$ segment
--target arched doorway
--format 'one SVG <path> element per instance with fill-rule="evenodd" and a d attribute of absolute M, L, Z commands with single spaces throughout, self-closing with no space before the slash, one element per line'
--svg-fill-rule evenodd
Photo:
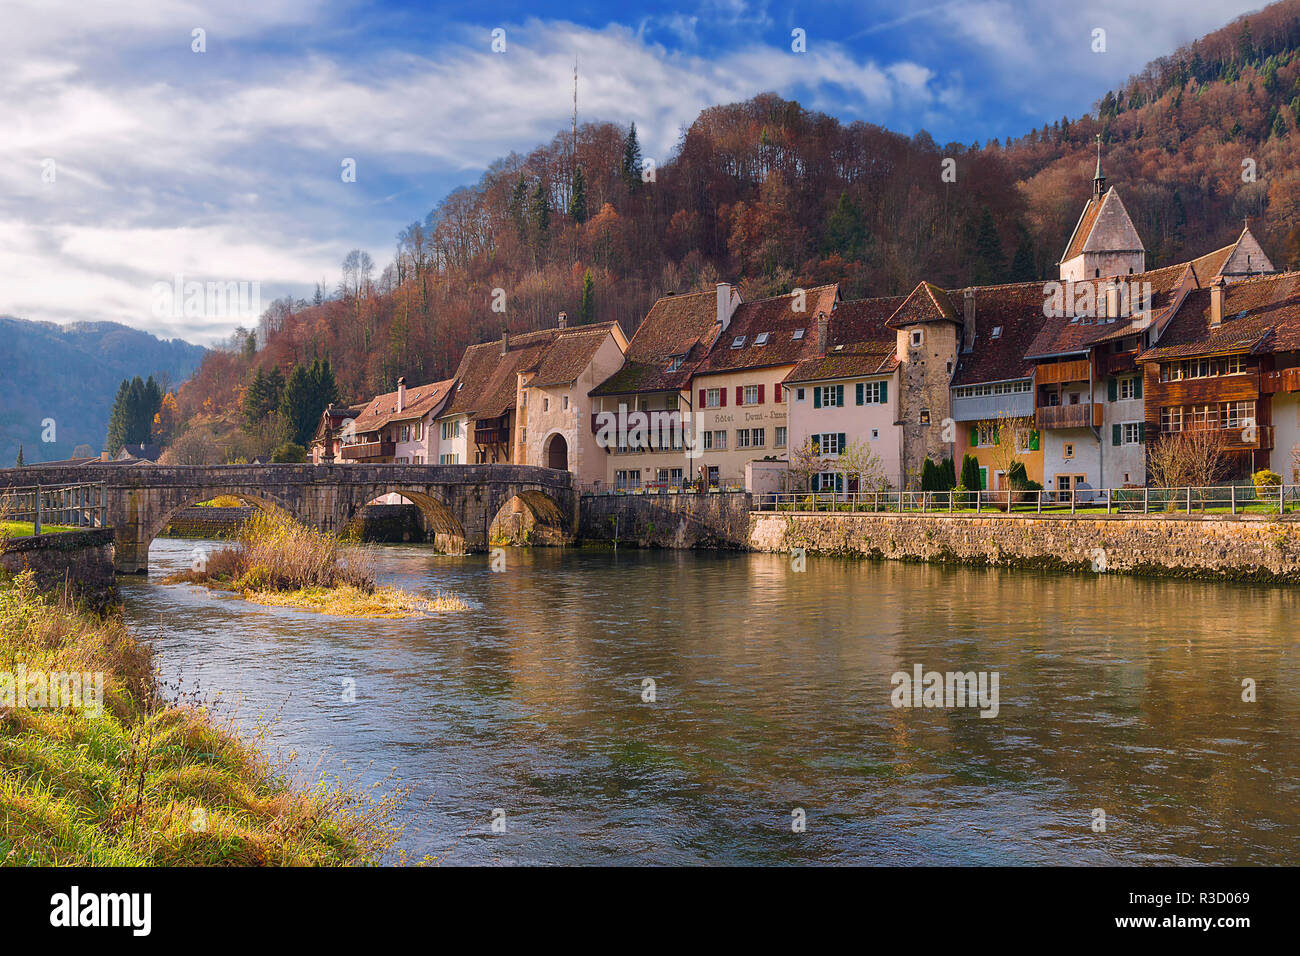
<path fill-rule="evenodd" d="M 546 467 L 559 470 L 568 470 L 568 457 L 567 442 L 563 435 L 557 433 L 551 437 L 547 446 Z"/>

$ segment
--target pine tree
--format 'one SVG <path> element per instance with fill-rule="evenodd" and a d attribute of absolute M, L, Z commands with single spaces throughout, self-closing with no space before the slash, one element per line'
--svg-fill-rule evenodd
<path fill-rule="evenodd" d="M 595 319 L 594 277 L 589 269 L 585 272 L 577 319 L 577 324 L 582 325 L 591 324 Z"/>
<path fill-rule="evenodd" d="M 319 415 L 315 409 L 314 390 L 310 369 L 296 363 L 289 374 L 282 395 L 279 409 L 285 420 L 289 425 L 295 443 L 305 445 L 314 431 Z"/>
<path fill-rule="evenodd" d="M 1003 280 L 1006 269 L 1001 241 L 991 211 L 985 206 L 978 225 L 974 241 L 975 260 L 974 265 L 973 283 L 977 285 L 993 284 Z"/>
<path fill-rule="evenodd" d="M 977 459 L 971 454 L 967 453 L 963 458 L 961 472 L 961 484 L 967 491 L 977 491 L 981 489 L 980 467 Z"/>
<path fill-rule="evenodd" d="M 128 439 L 127 407 L 130 384 L 127 380 L 123 380 L 118 389 L 110 415 L 105 445 L 111 459 L 115 459 Z"/>
<path fill-rule="evenodd" d="M 580 224 L 585 222 L 589 216 L 585 181 L 585 177 L 581 166 L 575 166 L 571 181 L 571 193 L 569 207 L 569 215 L 575 222 Z"/>
<path fill-rule="evenodd" d="M 527 216 L 528 194 L 527 184 L 521 175 L 512 190 L 507 205 L 508 216 L 515 225 L 517 237 L 522 241 L 527 238 L 528 227 Z"/>
<path fill-rule="evenodd" d="M 1013 282 L 1023 282 L 1032 281 L 1037 278 L 1034 251 L 1032 238 L 1027 228 L 1022 224 L 1017 225 L 1018 241 L 1011 265 L 1009 279 Z"/>
<path fill-rule="evenodd" d="M 25 464 L 23 446 L 20 444 L 17 455 L 16 462 L 16 467 L 24 467 Z"/>
<path fill-rule="evenodd" d="M 550 217 L 550 201 L 549 194 L 543 182 L 539 180 L 533 193 L 529 208 L 529 222 L 532 228 L 534 239 L 537 245 L 544 245 L 549 233 Z"/>
<path fill-rule="evenodd" d="M 868 238 L 868 233 L 860 212 L 844 191 L 841 191 L 836 208 L 828 219 L 822 250 L 824 255 L 839 254 L 845 259 L 851 261 L 857 258 L 864 251 Z"/>
<path fill-rule="evenodd" d="M 627 136 L 624 141 L 624 147 L 620 175 L 630 191 L 637 191 L 642 183 L 641 176 L 642 159 L 641 152 L 637 136 L 635 123 L 632 123 Z"/>

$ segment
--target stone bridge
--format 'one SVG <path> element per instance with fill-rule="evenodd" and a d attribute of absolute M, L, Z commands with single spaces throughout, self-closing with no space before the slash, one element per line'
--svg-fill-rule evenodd
<path fill-rule="evenodd" d="M 571 472 L 531 466 L 507 465 L 284 464 L 204 466 L 123 465 L 108 463 L 77 466 L 47 466 L 0 469 L 0 487 L 104 482 L 106 491 L 107 523 L 115 532 L 115 562 L 118 572 L 147 572 L 149 545 L 180 509 L 223 495 L 235 496 L 267 511 L 282 512 L 314 528 L 331 532 L 345 530 L 369 502 L 395 492 L 420 508 L 426 531 L 442 550 L 486 550 L 489 529 L 498 517 L 523 510 L 560 539 L 572 539 L 577 527 L 577 495 Z"/>

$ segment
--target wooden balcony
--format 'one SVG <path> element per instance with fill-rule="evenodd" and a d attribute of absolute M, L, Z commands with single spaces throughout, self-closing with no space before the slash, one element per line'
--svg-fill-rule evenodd
<path fill-rule="evenodd" d="M 1261 372 L 1259 378 L 1259 389 L 1262 394 L 1271 394 L 1279 392 L 1295 392 L 1300 391 L 1300 367 L 1269 372 Z"/>
<path fill-rule="evenodd" d="M 364 443 L 344 444 L 341 449 L 341 457 L 346 460 L 370 460 L 380 458 L 392 458 L 395 454 L 395 443 L 390 441 L 377 441 Z"/>
<path fill-rule="evenodd" d="M 1060 429 L 1101 427 L 1103 419 L 1103 406 L 1099 403 L 1082 403 L 1073 405 L 1041 406 L 1035 410 L 1035 425 L 1040 429 Z"/>
<path fill-rule="evenodd" d="M 1135 371 L 1137 367 L 1135 360 L 1137 351 L 1128 351 L 1107 356 L 1101 364 L 1104 375 L 1113 375 Z"/>
<path fill-rule="evenodd" d="M 1090 362 L 1086 359 L 1040 364 L 1036 365 L 1035 378 L 1035 383 L 1039 385 L 1056 384 L 1070 382 L 1085 382 L 1091 380 L 1091 373 Z"/>
<path fill-rule="evenodd" d="M 1228 428 L 1222 430 L 1225 438 L 1224 449 L 1229 452 L 1240 451 L 1269 451 L 1274 447 L 1274 427 L 1261 425 L 1250 428 Z"/>

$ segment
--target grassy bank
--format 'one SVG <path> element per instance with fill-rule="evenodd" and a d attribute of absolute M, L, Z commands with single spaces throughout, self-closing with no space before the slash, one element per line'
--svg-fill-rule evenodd
<path fill-rule="evenodd" d="M 455 595 L 439 593 L 430 598 L 378 584 L 369 550 L 342 540 L 337 536 L 309 529 L 284 516 L 260 512 L 240 529 L 236 543 L 197 560 L 195 568 L 165 578 L 163 583 L 191 583 L 231 591 L 259 604 L 288 607 L 341 616 L 396 618 L 467 609 L 467 605 Z"/>
<path fill-rule="evenodd" d="M 0 541 L 12 537 L 20 537 L 31 536 L 35 534 L 34 524 L 30 522 L 10 521 L 0 521 Z M 79 530 L 76 527 L 42 523 L 42 534 L 47 534 Z"/>
<path fill-rule="evenodd" d="M 242 739 L 231 726 L 217 723 L 206 709 L 162 701 L 149 648 L 133 640 L 119 617 L 100 619 L 38 593 L 28 574 L 0 583 L 0 699 L 8 676 L 9 696 L 0 703 L 0 862 L 10 865 L 345 865 L 375 862 L 399 835 L 392 821 L 393 802 L 335 785 L 296 790 L 262 750 L 260 738 Z M 102 707 L 24 706 L 14 687 L 19 667 L 28 674 L 58 672 L 102 674 Z"/>

